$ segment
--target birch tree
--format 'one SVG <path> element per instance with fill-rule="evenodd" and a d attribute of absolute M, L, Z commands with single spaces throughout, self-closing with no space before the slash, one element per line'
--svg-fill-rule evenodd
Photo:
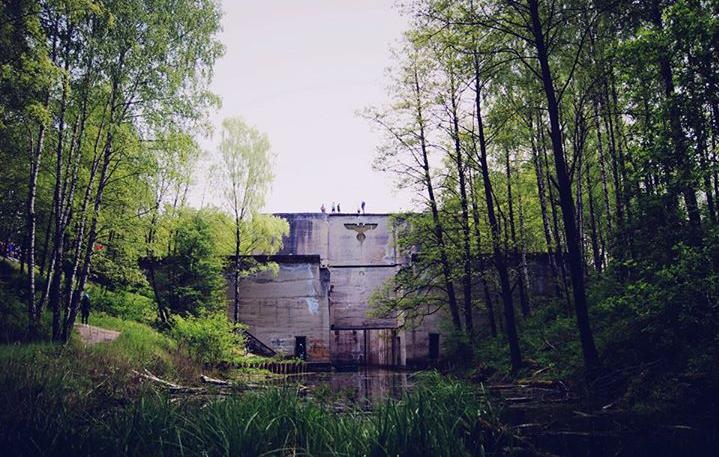
<path fill-rule="evenodd" d="M 264 205 L 273 178 L 272 169 L 272 157 L 268 136 L 247 124 L 240 118 L 227 118 L 222 122 L 221 138 L 219 149 L 222 158 L 215 168 L 222 180 L 222 189 L 226 204 L 233 217 L 234 222 L 235 242 L 233 269 L 234 290 L 233 307 L 233 317 L 235 322 L 239 320 L 239 282 L 241 270 L 241 246 L 242 225 L 255 216 Z"/>

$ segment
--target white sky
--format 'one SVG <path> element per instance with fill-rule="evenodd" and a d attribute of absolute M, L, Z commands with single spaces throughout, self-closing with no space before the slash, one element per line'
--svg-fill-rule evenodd
<path fill-rule="evenodd" d="M 382 136 L 366 120 L 357 116 L 357 112 L 367 106 L 383 104 L 386 100 L 384 71 L 391 64 L 389 49 L 401 36 L 408 22 L 393 6 L 393 0 L 224 0 L 223 32 L 220 37 L 227 50 L 216 66 L 212 90 L 222 98 L 223 108 L 211 119 L 217 130 L 223 117 L 240 116 L 260 130 L 268 133 L 276 159 L 275 178 L 265 212 L 317 212 L 323 202 L 329 211 L 333 201 L 340 201 L 343 212 L 356 211 L 361 200 L 367 201 L 367 212 L 389 212 L 409 208 L 410 195 L 395 192 L 391 177 L 372 170 L 371 164 Z M 191 204 L 221 204 L 221 197 L 216 193 L 217 182 L 199 171 L 191 197 Z M 214 154 L 219 136 L 216 132 L 215 137 L 202 142 L 205 149 Z"/>

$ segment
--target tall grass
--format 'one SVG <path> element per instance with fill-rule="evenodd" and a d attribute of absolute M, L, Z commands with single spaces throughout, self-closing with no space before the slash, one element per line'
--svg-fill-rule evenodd
<path fill-rule="evenodd" d="M 95 313 L 91 318 L 91 324 L 122 331 L 114 342 L 85 346 L 75 337 L 69 346 L 46 344 L 0 346 L 0 456 L 191 456 L 287 456 L 291 455 L 326 456 L 480 456 L 490 454 L 511 439 L 495 427 L 495 414 L 483 395 L 465 384 L 445 380 L 438 376 L 430 377 L 398 401 L 388 401 L 370 412 L 360 410 L 338 411 L 335 405 L 321 397 L 307 397 L 290 388 L 274 388 L 222 398 L 171 398 L 142 382 L 132 371 L 145 368 L 162 377 L 186 383 L 199 377 L 198 365 L 181 356 L 174 341 L 145 325 Z"/>
<path fill-rule="evenodd" d="M 429 384 L 421 386 L 397 401 L 389 401 L 372 411 L 335 411 L 332 406 L 300 395 L 292 389 L 271 389 L 207 401 L 189 398 L 178 401 L 151 390 L 142 391 L 134 401 L 103 394 L 104 402 L 90 392 L 93 387 L 69 382 L 57 371 L 29 379 L 23 378 L 14 380 L 36 387 L 41 395 L 23 402 L 24 409 L 8 416 L 1 412 L 0 453 L 4 456 L 44 455 L 49 456 L 77 455 L 120 456 L 284 456 L 295 455 L 328 456 L 488 456 L 510 439 L 493 426 L 494 414 L 484 397 L 463 384 L 435 379 Z M 3 407 L 8 398 L 0 397 Z"/>

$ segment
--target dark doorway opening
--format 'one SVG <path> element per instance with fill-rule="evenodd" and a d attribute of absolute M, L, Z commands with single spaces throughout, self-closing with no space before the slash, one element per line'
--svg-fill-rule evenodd
<path fill-rule="evenodd" d="M 439 339 L 440 335 L 436 333 L 429 333 L 429 359 L 434 360 L 439 359 Z"/>
<path fill-rule="evenodd" d="M 300 358 L 298 359 L 306 360 L 307 356 L 307 340 L 306 336 L 295 336 L 295 357 Z"/>

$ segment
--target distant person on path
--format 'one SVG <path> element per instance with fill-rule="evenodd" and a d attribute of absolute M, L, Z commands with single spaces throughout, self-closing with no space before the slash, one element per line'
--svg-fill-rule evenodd
<path fill-rule="evenodd" d="M 363 214 L 365 214 L 365 201 L 362 201 L 361 204 L 361 209 Z"/>
<path fill-rule="evenodd" d="M 87 325 L 89 321 L 90 307 L 90 300 L 89 295 L 84 291 L 81 300 L 81 323 Z"/>
<path fill-rule="evenodd" d="M 334 202 L 332 204 L 331 212 L 334 213 L 336 212 L 336 206 Z"/>
<path fill-rule="evenodd" d="M 341 212 L 340 208 L 340 204 L 338 202 L 337 207 L 337 212 L 339 213 Z"/>
<path fill-rule="evenodd" d="M 324 202 L 321 206 L 321 211 L 323 214 L 326 213 L 326 208 L 324 204 Z"/>

